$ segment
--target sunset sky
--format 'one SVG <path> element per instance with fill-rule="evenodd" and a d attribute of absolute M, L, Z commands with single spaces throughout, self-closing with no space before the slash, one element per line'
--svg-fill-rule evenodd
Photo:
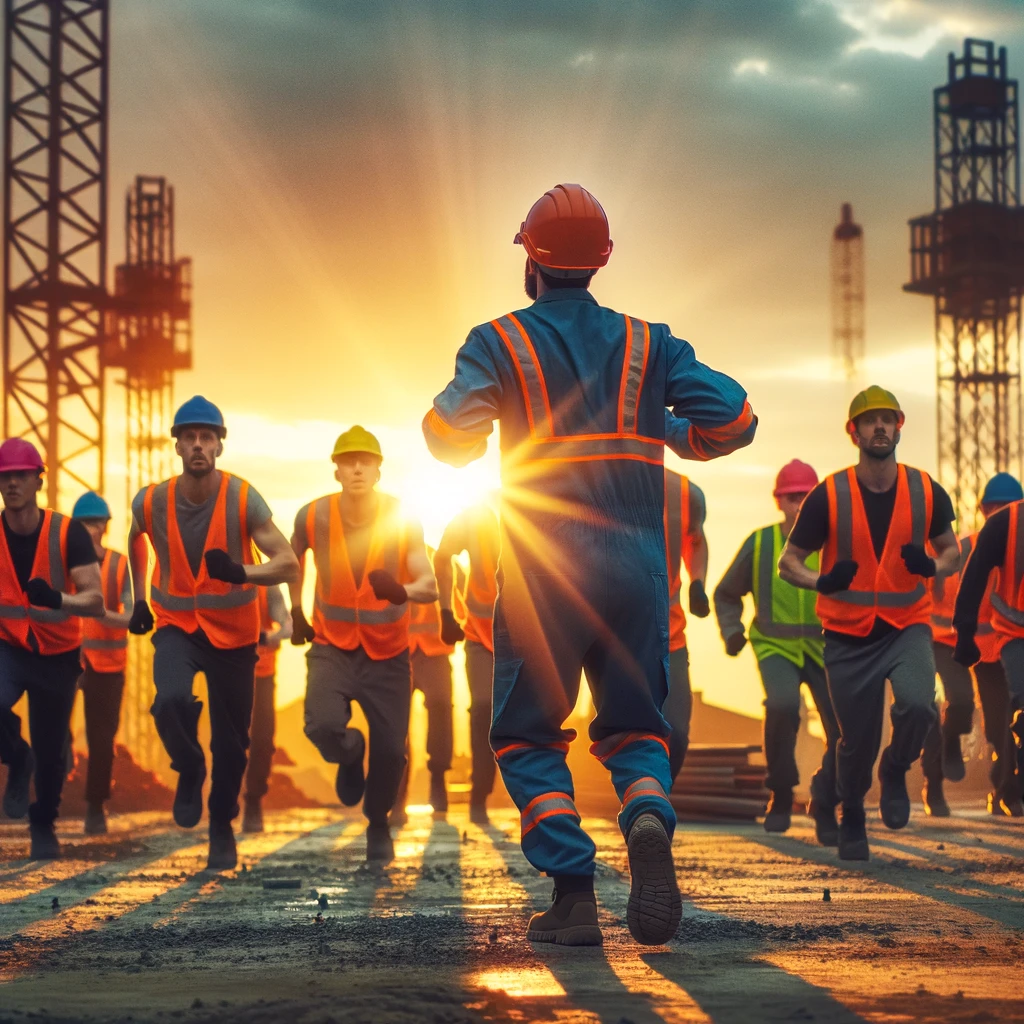
<path fill-rule="evenodd" d="M 798 456 L 825 473 L 848 463 L 853 452 L 841 429 L 854 386 L 834 376 L 830 365 L 828 244 L 843 201 L 866 230 L 868 379 L 895 390 L 908 413 L 902 459 L 935 470 L 934 366 L 930 302 L 901 292 L 909 267 L 907 219 L 932 208 L 932 91 L 946 79 L 946 54 L 970 34 L 1008 46 L 1012 75 L 1024 72 L 1024 25 L 1019 0 L 391 0 L 120 0 L 112 4 L 111 264 L 120 261 L 123 192 L 136 173 L 165 175 L 176 188 L 178 252 L 194 259 L 196 369 L 177 380 L 179 399 L 200 391 L 224 407 L 230 427 L 223 467 L 242 473 L 265 495 L 287 533 L 297 507 L 333 487 L 329 452 L 336 433 L 356 421 L 379 433 L 385 449 L 383 488 L 401 495 L 435 542 L 448 516 L 498 481 L 495 455 L 461 474 L 433 463 L 421 439 L 419 420 L 450 377 L 456 350 L 472 326 L 522 305 L 522 251 L 511 240 L 532 201 L 557 181 L 581 181 L 608 211 L 616 250 L 592 288 L 601 303 L 671 326 L 706 362 L 735 376 L 748 390 L 761 424 L 754 446 L 720 463 L 690 467 L 708 497 L 712 587 L 748 532 L 774 518 L 770 484 L 779 465 Z M 756 713 L 762 695 L 751 654 L 727 662 L 711 620 L 690 627 L 694 683 L 710 701 Z M 278 700 L 294 700 L 305 682 L 300 651 L 286 652 Z M 110 404 L 116 458 L 117 396 Z M 124 488 L 114 468 L 108 490 Z"/>

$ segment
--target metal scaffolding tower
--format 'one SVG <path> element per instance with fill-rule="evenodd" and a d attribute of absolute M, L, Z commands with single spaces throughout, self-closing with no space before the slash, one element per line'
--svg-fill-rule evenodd
<path fill-rule="evenodd" d="M 962 56 L 948 55 L 948 82 L 934 91 L 935 210 L 911 221 L 911 280 L 904 289 L 934 297 L 937 360 L 939 478 L 952 493 L 962 526 L 976 523 L 978 500 L 988 478 L 997 471 L 1021 472 L 1021 386 L 1020 375 L 1021 297 L 1024 283 L 1024 212 L 1019 205 L 1020 194 L 1017 81 L 1007 78 L 1006 50 L 990 42 L 966 39 Z"/>
<path fill-rule="evenodd" d="M 832 291 L 832 315 L 833 357 L 849 381 L 859 377 L 864 357 L 864 275 L 863 230 L 853 219 L 851 203 L 842 203 L 840 221 L 833 231 L 830 256 Z"/>
<path fill-rule="evenodd" d="M 116 267 L 114 294 L 107 323 L 106 365 L 124 370 L 127 415 L 126 434 L 127 502 L 144 486 L 171 476 L 173 453 L 170 431 L 173 408 L 173 373 L 192 368 L 191 260 L 176 258 L 174 235 L 174 192 L 163 177 L 138 176 L 126 199 L 125 233 L 126 261 Z M 147 638 L 131 638 L 121 737 L 143 767 L 153 767 L 160 753 L 150 711 L 153 695 L 151 646 Z"/>
<path fill-rule="evenodd" d="M 48 468 L 47 502 L 51 507 L 85 489 L 103 490 L 104 394 L 101 344 L 105 303 L 108 61 L 109 43 L 108 0 L 5 0 L 4 309 L 4 437 L 27 437 L 41 449 Z"/>

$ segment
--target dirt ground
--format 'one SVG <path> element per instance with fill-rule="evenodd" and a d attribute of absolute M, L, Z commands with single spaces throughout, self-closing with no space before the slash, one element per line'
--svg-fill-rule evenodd
<path fill-rule="evenodd" d="M 682 825 L 674 843 L 686 905 L 678 937 L 666 946 L 645 949 L 632 943 L 624 924 L 628 881 L 622 841 L 612 820 L 585 820 L 599 847 L 598 889 L 606 945 L 598 950 L 532 946 L 523 939 L 526 917 L 549 901 L 550 887 L 521 857 L 513 812 L 496 811 L 491 829 L 474 827 L 458 809 L 445 822 L 414 814 L 396 839 L 397 861 L 383 869 L 366 868 L 363 824 L 357 817 L 326 809 L 273 813 L 265 834 L 241 841 L 242 869 L 214 876 L 204 872 L 205 829 L 183 832 L 158 813 L 114 817 L 109 837 L 84 839 L 79 820 L 62 823 L 67 860 L 43 865 L 29 864 L 23 824 L 0 825 L 0 1022 L 83 1021 L 389 1024 L 498 1021 L 621 1024 L 902 1021 L 1024 1021 L 1021 965 L 1024 954 L 1024 823 L 972 813 L 937 823 L 917 812 L 908 829 L 894 834 L 872 825 L 872 862 L 841 867 L 833 852 L 816 847 L 808 819 L 800 818 L 787 836 L 768 837 L 759 826 Z M 290 880 L 299 888 L 264 888 Z"/>

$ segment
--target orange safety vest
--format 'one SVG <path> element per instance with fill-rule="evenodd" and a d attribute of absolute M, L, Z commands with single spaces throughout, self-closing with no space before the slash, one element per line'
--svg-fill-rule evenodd
<path fill-rule="evenodd" d="M 455 650 L 454 646 L 448 645 L 443 642 L 440 635 L 441 625 L 441 611 L 439 601 L 431 604 L 410 603 L 409 636 L 410 654 L 420 651 L 428 657 L 451 655 Z"/>
<path fill-rule="evenodd" d="M 258 643 L 260 628 L 257 587 L 251 584 L 235 585 L 212 579 L 208 576 L 204 558 L 201 562 L 198 576 L 194 576 L 179 531 L 176 513 L 176 477 L 147 487 L 144 498 L 144 529 L 154 549 L 156 563 L 151 582 L 151 599 L 158 627 L 175 626 L 188 633 L 202 629 L 213 646 L 224 650 Z M 246 517 L 249 484 L 237 476 L 221 471 L 221 483 L 205 542 L 204 553 L 216 549 L 226 550 L 233 561 L 254 565 L 253 545 L 248 533 Z"/>
<path fill-rule="evenodd" d="M 276 675 L 278 647 L 264 644 L 257 644 L 257 655 L 258 659 L 255 671 L 255 676 L 261 678 L 272 677 Z M 268 595 L 266 587 L 258 587 L 258 601 L 260 621 L 260 635 L 274 632 L 282 625 L 272 620 L 270 616 Z"/>
<path fill-rule="evenodd" d="M 1024 637 L 1024 518 L 1020 514 L 1022 502 L 1015 502 L 1009 506 L 1009 516 L 1007 540 L 1003 564 L 999 571 L 998 583 L 990 592 L 992 611 L 991 623 L 996 633 L 995 645 L 998 652 L 1009 641 Z M 981 614 L 979 610 L 979 629 L 980 633 Z"/>
<path fill-rule="evenodd" d="M 682 600 L 682 580 L 681 565 L 684 551 L 688 545 L 691 526 L 690 499 L 690 483 L 687 477 L 665 469 L 665 496 L 664 519 L 669 591 L 669 650 L 674 651 L 687 648 L 685 634 L 686 618 Z"/>
<path fill-rule="evenodd" d="M 493 613 L 497 595 L 497 573 L 500 550 L 500 537 L 497 519 L 489 509 L 478 509 L 472 517 L 466 544 L 466 549 L 469 556 L 470 568 L 458 595 L 458 600 L 453 602 L 467 639 L 480 643 L 493 653 Z"/>
<path fill-rule="evenodd" d="M 79 647 L 82 640 L 82 619 L 65 611 L 31 606 L 18 580 L 7 543 L 5 530 L 0 527 L 0 639 L 12 645 L 47 655 L 65 653 Z M 66 570 L 67 536 L 70 519 L 47 508 L 43 513 L 43 519 L 30 578 L 41 578 L 60 592 L 73 592 L 73 585 Z M 35 648 L 29 641 L 30 630 L 37 643 Z"/>
<path fill-rule="evenodd" d="M 933 603 L 931 622 L 934 641 L 955 647 L 957 636 L 952 624 L 957 594 L 964 569 L 972 551 L 977 537 L 976 533 L 960 538 L 960 570 L 956 575 L 944 578 L 941 597 L 937 595 L 935 581 L 930 581 Z M 978 625 L 975 639 L 982 654 L 981 661 L 990 662 L 998 660 L 998 637 L 992 625 L 991 593 L 996 588 L 992 586 L 983 596 L 978 614 Z"/>
<path fill-rule="evenodd" d="M 317 577 L 313 623 L 315 642 L 352 650 L 361 646 L 372 660 L 382 660 L 397 656 L 409 647 L 409 604 L 396 605 L 375 598 L 368 576 L 374 569 L 385 569 L 400 582 L 408 582 L 406 530 L 401 520 L 398 500 L 386 494 L 378 494 L 378 509 L 362 580 L 357 588 L 349 561 L 341 512 L 340 493 L 313 500 L 305 509 L 306 534 L 314 555 Z"/>
<path fill-rule="evenodd" d="M 859 566 L 849 590 L 817 596 L 816 609 L 824 629 L 859 637 L 868 636 L 877 617 L 898 629 L 931 621 L 931 594 L 923 579 L 909 573 L 899 552 L 907 542 L 925 546 L 932 517 L 933 498 L 930 478 L 919 470 L 899 465 L 894 509 L 881 559 L 876 556 L 858 482 L 853 467 L 833 474 L 826 479 L 829 514 L 829 534 L 822 550 L 821 573 L 829 572 L 836 562 L 852 558 Z"/>
<path fill-rule="evenodd" d="M 82 650 L 83 662 L 97 672 L 113 673 L 125 671 L 127 659 L 128 627 L 110 627 L 99 618 L 82 618 L 83 629 Z M 105 610 L 116 613 L 123 613 L 125 609 L 121 600 L 128 566 L 127 559 L 120 553 L 106 549 L 101 567 L 101 578 Z"/>

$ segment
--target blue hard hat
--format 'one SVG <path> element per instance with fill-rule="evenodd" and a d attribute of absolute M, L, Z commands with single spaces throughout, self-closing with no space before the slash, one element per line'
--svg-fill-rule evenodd
<path fill-rule="evenodd" d="M 202 396 L 196 395 L 191 398 L 181 405 L 175 414 L 171 431 L 172 437 L 177 437 L 182 429 L 187 426 L 203 426 L 215 429 L 222 440 L 227 434 L 222 413 L 217 406 Z"/>
<path fill-rule="evenodd" d="M 77 500 L 72 511 L 72 519 L 98 519 L 108 520 L 112 518 L 109 506 L 105 499 L 94 491 L 88 491 Z"/>
<path fill-rule="evenodd" d="M 981 504 L 998 503 L 1009 503 L 1024 500 L 1024 491 L 1020 482 L 1011 474 L 1001 471 L 991 478 L 986 485 L 981 498 Z"/>

